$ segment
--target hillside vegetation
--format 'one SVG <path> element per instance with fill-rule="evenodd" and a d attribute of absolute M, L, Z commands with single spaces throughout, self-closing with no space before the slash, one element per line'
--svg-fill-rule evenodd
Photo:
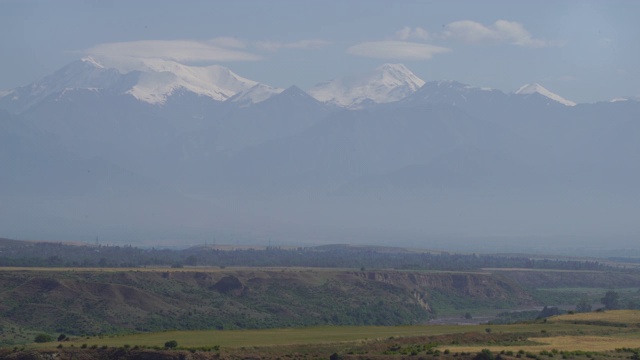
<path fill-rule="evenodd" d="M 489 308 L 515 308 L 535 305 L 532 298 L 515 283 L 486 273 L 423 273 L 415 272 L 290 269 L 165 269 L 139 270 L 81 270 L 77 269 L 0 271 L 0 313 L 5 328 L 35 329 L 53 333 L 64 333 L 77 335 L 141 331 L 159 331 L 171 329 L 218 329 L 263 328 L 321 325 L 392 325 L 424 323 L 446 305 L 457 304 Z"/>

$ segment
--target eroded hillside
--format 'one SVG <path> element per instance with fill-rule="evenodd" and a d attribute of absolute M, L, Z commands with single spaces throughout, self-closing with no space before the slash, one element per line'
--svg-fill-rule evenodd
<path fill-rule="evenodd" d="M 344 325 L 394 325 L 426 322 L 444 307 L 459 306 L 462 310 L 466 304 L 490 308 L 531 306 L 534 300 L 514 282 L 488 273 L 423 272 L 286 269 L 166 269 L 114 270 L 0 271 L 0 311 L 5 327 L 80 335 L 132 331 L 156 331 L 170 329 L 204 329 L 259 328 L 329 324 Z"/>

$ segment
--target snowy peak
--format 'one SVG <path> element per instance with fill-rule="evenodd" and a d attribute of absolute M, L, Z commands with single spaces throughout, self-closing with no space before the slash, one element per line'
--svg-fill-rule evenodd
<path fill-rule="evenodd" d="M 375 69 L 375 73 L 383 79 L 391 84 L 396 84 L 398 83 L 407 85 L 415 89 L 417 89 L 424 85 L 425 81 L 416 76 L 412 71 L 402 64 L 384 64 Z"/>
<path fill-rule="evenodd" d="M 0 100 L 2 107 L 14 112 L 21 112 L 47 98 L 48 96 L 72 89 L 105 89 L 117 87 L 130 78 L 124 76 L 115 69 L 107 69 L 89 57 L 84 59 L 72 62 L 54 73 L 43 78 L 29 85 L 14 89 Z"/>
<path fill-rule="evenodd" d="M 349 76 L 318 84 L 309 90 L 309 94 L 318 100 L 349 108 L 360 108 L 367 103 L 385 103 L 399 100 L 410 95 L 426 83 L 401 64 L 384 64 L 370 72 L 354 76 Z"/>
<path fill-rule="evenodd" d="M 228 101 L 235 103 L 240 107 L 246 107 L 255 104 L 259 103 L 268 99 L 273 96 L 281 93 L 284 89 L 276 88 L 263 84 L 256 84 L 256 85 L 248 89 L 242 91 L 229 98 Z"/>
<path fill-rule="evenodd" d="M 567 106 L 575 106 L 576 104 L 575 102 L 565 99 L 559 95 L 556 94 L 548 90 L 539 84 L 535 83 L 531 84 L 527 84 L 519 88 L 514 94 L 523 95 L 538 94 L 557 102 Z"/>
<path fill-rule="evenodd" d="M 26 110 L 50 96 L 66 95 L 71 90 L 98 90 L 116 94 L 128 94 L 141 101 L 152 104 L 164 104 L 171 95 L 186 92 L 207 97 L 217 101 L 224 101 L 239 93 L 245 93 L 239 100 L 249 103 L 256 103 L 282 91 L 239 76 L 227 68 L 219 65 L 203 66 L 188 66 L 172 61 L 157 59 L 141 59 L 129 60 L 97 59 L 93 57 L 85 57 L 67 65 L 54 73 L 29 85 L 5 92 L 0 97 L 0 107 L 18 113 Z"/>
<path fill-rule="evenodd" d="M 137 65 L 137 70 L 142 72 L 139 82 L 127 92 L 139 100 L 154 104 L 163 104 L 169 96 L 178 90 L 186 90 L 202 96 L 206 96 L 218 101 L 224 101 L 240 92 L 248 90 L 259 83 L 242 77 L 225 67 L 217 65 L 201 67 L 184 65 L 176 62 L 156 59 L 144 59 Z"/>
<path fill-rule="evenodd" d="M 627 102 L 631 101 L 634 102 L 640 102 L 640 96 L 636 97 L 617 97 L 610 100 L 608 101 L 612 103 Z"/>
<path fill-rule="evenodd" d="M 81 59 L 82 62 L 89 64 L 97 68 L 106 68 L 91 56 L 88 56 Z"/>

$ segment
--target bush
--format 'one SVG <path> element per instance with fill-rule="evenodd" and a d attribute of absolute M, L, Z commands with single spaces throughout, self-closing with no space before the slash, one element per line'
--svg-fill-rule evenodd
<path fill-rule="evenodd" d="M 43 343 L 52 341 L 52 337 L 51 336 L 47 334 L 42 333 L 35 336 L 34 341 L 37 343 Z"/>
<path fill-rule="evenodd" d="M 470 312 L 466 312 L 464 316 L 465 319 L 471 319 L 473 318 L 471 313 Z"/>
<path fill-rule="evenodd" d="M 476 356 L 472 359 L 475 360 L 494 360 L 494 357 L 490 350 L 486 349 L 482 349 L 482 351 L 476 354 Z"/>
<path fill-rule="evenodd" d="M 167 348 L 172 349 L 177 347 L 178 345 L 177 341 L 175 340 L 171 340 L 166 342 L 165 342 L 164 346 Z"/>

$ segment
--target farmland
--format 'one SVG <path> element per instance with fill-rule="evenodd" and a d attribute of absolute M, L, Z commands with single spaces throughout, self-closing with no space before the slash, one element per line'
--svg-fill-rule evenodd
<path fill-rule="evenodd" d="M 20 354 L 57 353 L 62 356 L 81 353 L 98 355 L 119 351 L 124 358 L 156 353 L 176 357 L 198 354 L 202 359 L 217 358 L 259 358 L 270 359 L 285 358 L 308 359 L 325 358 L 334 353 L 346 359 L 379 358 L 398 359 L 410 355 L 438 359 L 469 359 L 484 351 L 499 355 L 503 358 L 564 358 L 581 359 L 606 358 L 623 359 L 636 354 L 640 337 L 640 311 L 626 311 L 622 310 L 557 316 L 543 321 L 509 325 L 453 325 L 375 326 L 316 327 L 252 330 L 173 331 L 115 336 L 75 337 L 65 341 L 26 346 L 24 349 L 10 353 L 16 356 Z M 175 350 L 165 350 L 163 344 L 174 339 L 179 347 Z"/>

